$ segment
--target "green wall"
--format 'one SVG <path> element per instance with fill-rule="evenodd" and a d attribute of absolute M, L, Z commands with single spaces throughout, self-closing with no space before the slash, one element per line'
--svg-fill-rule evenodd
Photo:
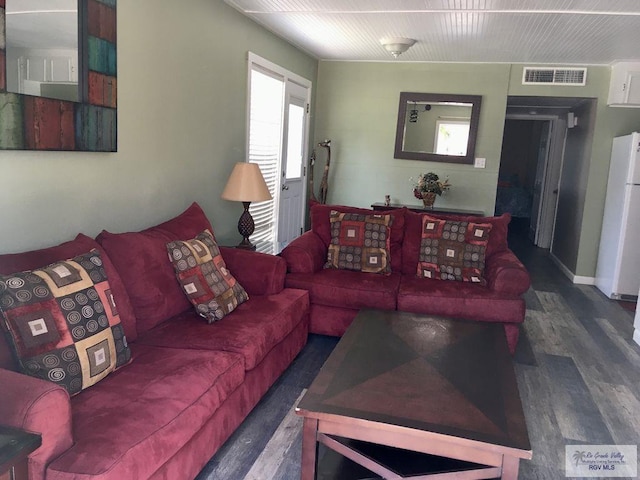
<path fill-rule="evenodd" d="M 392 202 L 416 204 L 409 179 L 423 172 L 431 171 L 449 178 L 452 188 L 435 202 L 440 206 L 482 210 L 488 214 L 493 214 L 507 99 L 508 95 L 588 97 L 597 99 L 596 120 L 589 164 L 584 167 L 588 178 L 584 195 L 584 212 L 575 212 L 583 218 L 578 224 L 571 257 L 575 256 L 575 276 L 594 277 L 604 203 L 612 138 L 640 128 L 640 109 L 611 108 L 606 106 L 610 72 L 608 67 L 589 67 L 586 87 L 548 86 L 521 86 L 522 65 L 496 64 L 452 64 L 387 62 L 373 63 L 320 61 L 318 77 L 315 140 L 330 138 L 332 142 L 332 163 L 329 178 L 329 202 L 362 206 L 384 201 L 384 194 L 391 194 Z M 472 166 L 394 159 L 393 154 L 399 95 L 401 91 L 482 95 L 482 108 L 475 157 L 486 157 L 486 169 L 476 169 Z M 319 154 L 316 169 L 324 168 L 324 156 Z"/>
<path fill-rule="evenodd" d="M 220 199 L 220 194 L 235 162 L 245 160 L 247 76 L 247 52 L 251 51 L 316 83 L 317 61 L 259 26 L 220 0 L 192 0 L 185 2 L 162 0 L 120 0 L 118 6 L 118 153 L 98 154 L 75 152 L 44 152 L 0 151 L 0 253 L 15 252 L 52 245 L 73 238 L 78 231 L 94 236 L 103 228 L 115 232 L 141 229 L 175 216 L 194 201 L 198 201 L 208 215 L 221 242 L 238 243 L 237 221 L 242 211 L 242 205 Z"/>
<path fill-rule="evenodd" d="M 510 65 L 457 64 L 334 62 L 320 61 L 316 102 L 316 140 L 327 138 L 332 139 L 332 162 L 330 171 L 328 196 L 330 202 L 361 206 L 384 201 L 385 194 L 390 194 L 394 203 L 418 203 L 412 194 L 411 176 L 416 179 L 420 173 L 432 171 L 443 177 L 449 176 L 453 188 L 437 200 L 437 204 L 493 212 L 506 104 Z M 487 169 L 475 169 L 471 166 L 409 160 L 393 159 L 399 97 L 400 91 L 483 95 L 476 155 L 487 159 Z M 324 151 L 319 151 L 316 166 L 316 178 L 321 174 L 325 159 Z"/>

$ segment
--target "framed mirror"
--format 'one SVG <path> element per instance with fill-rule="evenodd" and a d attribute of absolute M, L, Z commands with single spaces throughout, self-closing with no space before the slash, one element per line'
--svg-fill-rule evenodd
<path fill-rule="evenodd" d="M 77 0 L 50 0 L 46 2 L 39 0 L 6 0 L 5 18 L 6 54 L 6 86 L 8 92 L 79 102 L 78 73 L 78 15 Z"/>
<path fill-rule="evenodd" d="M 117 76 L 116 53 L 116 0 L 0 0 L 0 150 L 51 150 L 112 152 L 117 151 Z"/>
<path fill-rule="evenodd" d="M 400 92 L 394 157 L 400 159 L 408 159 L 465 164 L 473 164 L 482 96 L 404 92 Z"/>

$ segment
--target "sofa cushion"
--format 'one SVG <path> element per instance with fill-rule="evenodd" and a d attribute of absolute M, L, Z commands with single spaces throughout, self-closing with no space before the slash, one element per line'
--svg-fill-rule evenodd
<path fill-rule="evenodd" d="M 285 289 L 278 294 L 265 296 L 254 295 L 248 302 L 241 305 L 233 312 L 219 321 L 212 324 L 204 323 L 194 311 L 188 311 L 153 329 L 140 337 L 139 342 L 149 345 L 187 349 L 220 350 L 237 353 L 243 356 L 246 370 L 250 370 L 260 363 L 269 351 L 284 338 L 302 321 L 308 317 L 309 301 L 307 292 L 295 289 Z"/>
<path fill-rule="evenodd" d="M 414 276 L 416 272 L 416 265 L 418 261 L 420 251 L 422 219 L 424 215 L 444 220 L 463 221 L 478 223 L 487 223 L 492 225 L 491 231 L 486 249 L 486 258 L 491 257 L 495 253 L 508 250 L 507 238 L 508 232 L 508 225 L 511 219 L 510 214 L 506 213 L 497 217 L 485 217 L 469 216 L 447 215 L 434 212 L 424 213 L 418 213 L 407 210 L 405 213 L 405 230 L 404 239 L 402 245 L 402 273 L 408 275 Z"/>
<path fill-rule="evenodd" d="M 446 280 L 463 281 L 487 285 L 483 275 L 485 264 L 485 251 L 492 225 L 488 223 L 476 223 L 464 221 L 442 220 L 424 215 L 422 221 L 422 236 L 419 259 L 417 266 L 417 273 L 418 277 Z"/>
<path fill-rule="evenodd" d="M 207 323 L 212 323 L 221 319 L 243 303 L 249 298 L 246 292 L 227 268 L 217 244 L 209 230 L 205 230 L 190 240 L 176 240 L 167 244 L 168 253 L 174 267 L 178 281 L 199 315 L 207 320 Z"/>
<path fill-rule="evenodd" d="M 380 273 L 387 274 L 391 272 L 390 259 L 390 227 L 394 218 L 390 215 L 381 215 L 373 214 L 367 215 L 334 211 L 330 214 L 331 236 L 331 241 L 328 247 L 326 268 L 331 268 L 358 271 L 368 273 Z"/>
<path fill-rule="evenodd" d="M 311 226 L 311 230 L 321 238 L 327 249 L 331 241 L 331 229 L 330 216 L 332 209 L 341 213 L 352 213 L 366 215 L 374 213 L 372 209 L 368 209 L 336 205 L 326 205 L 312 202 L 310 210 Z M 402 248 L 405 226 L 404 217 L 407 210 L 403 208 L 386 211 L 375 211 L 376 214 L 384 215 L 388 214 L 393 217 L 393 221 L 391 225 L 390 246 L 390 262 L 392 271 L 400 271 L 402 264 Z"/>
<path fill-rule="evenodd" d="M 48 474 L 53 478 L 148 478 L 187 443 L 216 411 L 229 395 L 240 386 L 244 379 L 243 361 L 239 355 L 223 352 L 152 347 L 136 343 L 133 347 L 134 361 L 129 367 L 118 371 L 95 386 L 71 398 L 75 444 L 48 466 Z"/>
<path fill-rule="evenodd" d="M 128 295 L 117 271 L 106 253 L 96 241 L 85 235 L 79 234 L 75 239 L 53 247 L 20 253 L 0 255 L 0 274 L 8 274 L 15 272 L 35 269 L 62 260 L 76 256 L 97 248 L 101 253 L 103 264 L 111 286 L 115 302 L 118 308 L 119 317 L 128 341 L 133 341 L 137 336 L 135 316 Z M 19 367 L 15 362 L 11 350 L 4 340 L 4 337 L 0 337 L 0 368 L 6 368 L 15 371 Z"/>
<path fill-rule="evenodd" d="M 418 277 L 414 275 L 404 275 L 400 283 L 397 300 L 397 310 L 402 311 L 446 316 L 454 318 L 458 317 L 473 320 L 497 322 L 522 322 L 524 318 L 524 300 L 519 297 L 506 297 L 501 293 L 493 291 L 484 286 L 468 282 L 458 282 L 444 281 Z"/>
<path fill-rule="evenodd" d="M 0 309 L 4 318 L 4 325 L 24 373 L 45 380 L 53 381 L 62 386 L 72 395 L 97 383 L 113 371 L 129 362 L 131 355 L 119 317 L 109 281 L 99 251 L 93 251 L 37 269 L 0 276 Z"/>
<path fill-rule="evenodd" d="M 396 297 L 401 275 L 395 272 L 388 275 L 364 275 L 359 272 L 340 270 L 327 269 L 314 273 L 291 273 L 287 275 L 286 287 L 304 289 L 309 291 L 311 304 L 318 304 L 352 309 L 375 308 L 386 310 L 394 310 L 396 306 Z"/>
<path fill-rule="evenodd" d="M 98 235 L 97 240 L 107 252 L 120 275 L 129 295 L 136 316 L 138 333 L 145 332 L 162 322 L 192 307 L 176 279 L 173 267 L 167 256 L 166 244 L 174 240 L 190 239 L 206 229 L 214 231 L 202 210 L 195 202 L 185 212 L 166 222 L 139 232 L 132 232 L 116 234 L 104 231 Z"/>

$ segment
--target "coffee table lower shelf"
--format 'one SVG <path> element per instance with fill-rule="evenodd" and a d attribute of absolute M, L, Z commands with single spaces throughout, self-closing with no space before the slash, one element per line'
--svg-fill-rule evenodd
<path fill-rule="evenodd" d="M 496 479 L 500 477 L 501 468 L 482 465 L 476 463 L 453 459 L 366 442 L 329 435 L 319 434 L 317 480 L 368 480 L 389 478 L 418 480 L 423 479 L 448 479 L 459 478 Z"/>

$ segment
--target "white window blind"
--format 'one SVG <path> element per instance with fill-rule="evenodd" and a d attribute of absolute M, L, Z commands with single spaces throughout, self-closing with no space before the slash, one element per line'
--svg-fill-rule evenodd
<path fill-rule="evenodd" d="M 255 65 L 251 68 L 250 87 L 249 132 L 248 150 L 250 162 L 258 164 L 273 198 L 277 198 L 275 189 L 280 187 L 282 139 L 284 92 L 284 79 L 263 71 Z M 276 211 L 277 207 L 275 200 L 271 200 L 266 202 L 252 203 L 249 209 L 255 223 L 255 231 L 250 240 L 256 245 L 257 250 L 266 253 L 273 253 L 276 235 L 275 226 Z"/>

